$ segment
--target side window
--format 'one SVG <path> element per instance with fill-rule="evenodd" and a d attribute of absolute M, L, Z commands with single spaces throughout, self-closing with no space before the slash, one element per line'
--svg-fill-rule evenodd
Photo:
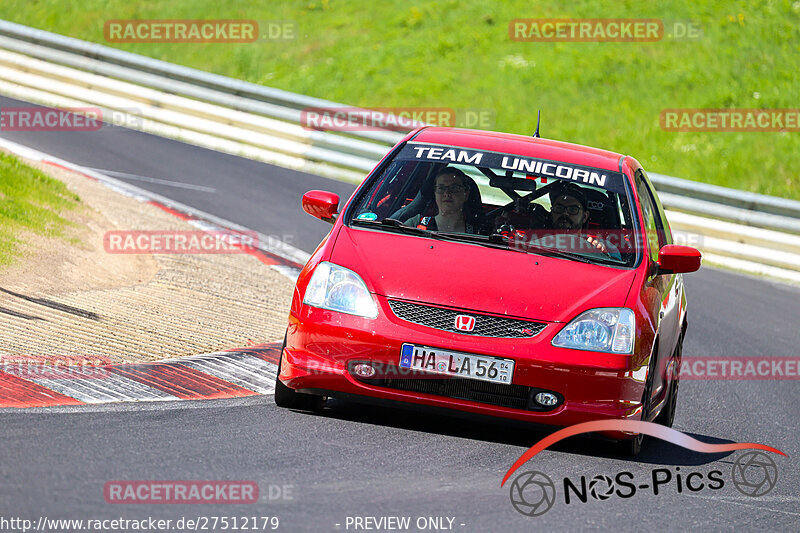
<path fill-rule="evenodd" d="M 663 207 L 646 173 L 643 169 L 638 170 L 642 175 L 644 185 L 650 193 L 657 212 L 657 219 L 660 223 L 659 228 L 659 238 L 660 246 L 663 246 L 667 244 L 673 244 L 673 238 L 669 224 Z"/>
<path fill-rule="evenodd" d="M 382 182 L 380 186 L 376 188 L 372 195 L 364 201 L 360 212 L 374 212 L 379 219 L 386 217 L 404 205 L 412 201 L 419 188 L 419 184 L 423 181 L 425 174 L 418 171 L 420 164 L 412 163 L 392 162 L 381 178 Z M 418 173 L 413 179 L 409 178 L 416 172 Z"/>
<path fill-rule="evenodd" d="M 635 173 L 635 181 L 644 219 L 644 227 L 647 237 L 647 244 L 651 260 L 657 261 L 661 243 L 660 234 L 663 239 L 662 225 L 651 194 L 644 180 L 640 169 Z"/>

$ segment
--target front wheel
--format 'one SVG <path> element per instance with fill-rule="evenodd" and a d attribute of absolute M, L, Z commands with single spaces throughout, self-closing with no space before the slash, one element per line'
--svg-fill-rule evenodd
<path fill-rule="evenodd" d="M 658 344 L 656 341 L 648 368 L 648 376 L 646 381 L 642 398 L 642 420 L 647 421 L 648 415 L 650 410 L 652 389 L 653 388 L 654 374 L 656 366 L 656 356 L 658 348 Z M 641 452 L 644 440 L 644 434 L 639 433 L 635 438 L 620 440 L 616 442 L 616 450 L 619 455 L 630 457 L 635 457 Z"/>
<path fill-rule="evenodd" d="M 672 383 L 671 382 L 667 403 L 655 420 L 655 422 L 668 427 L 672 427 L 674 420 L 677 407 L 677 403 L 679 386 L 679 377 L 682 352 L 683 335 L 676 347 L 674 360 L 676 361 L 677 368 L 674 372 Z"/>
<path fill-rule="evenodd" d="M 635 438 L 617 441 L 616 446 L 618 454 L 623 456 L 634 457 L 638 455 L 641 451 L 644 438 L 644 434 L 639 433 Z"/>
<path fill-rule="evenodd" d="M 278 407 L 313 411 L 321 411 L 324 407 L 325 400 L 323 396 L 299 393 L 283 384 L 280 379 L 281 365 L 286 344 L 285 338 L 279 359 L 277 375 L 275 385 L 274 401 Z"/>
<path fill-rule="evenodd" d="M 663 425 L 667 427 L 672 427 L 674 421 L 677 404 L 679 382 L 676 377 L 670 387 L 669 396 L 667 404 L 659 415 L 655 420 L 656 423 Z"/>

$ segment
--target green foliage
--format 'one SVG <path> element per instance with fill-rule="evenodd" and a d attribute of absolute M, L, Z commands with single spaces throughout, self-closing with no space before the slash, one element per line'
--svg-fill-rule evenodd
<path fill-rule="evenodd" d="M 778 196 L 800 198 L 800 132 L 775 133 L 665 132 L 659 125 L 660 110 L 674 108 L 798 108 L 800 60 L 800 0 L 772 0 L 758 3 L 666 0 L 655 3 L 613 0 L 562 3 L 554 0 L 497 2 L 442 0 L 411 3 L 405 1 L 309 0 L 262 3 L 240 0 L 224 2 L 213 0 L 153 0 L 145 3 L 116 0 L 87 0 L 72 4 L 56 0 L 5 0 L 0 6 L 1 18 L 104 44 L 103 25 L 107 19 L 243 19 L 296 22 L 300 33 L 295 40 L 262 41 L 248 44 L 111 44 L 129 51 L 278 88 L 353 105 L 372 107 L 412 106 L 491 110 L 495 115 L 494 130 L 531 134 L 535 128 L 537 108 L 542 110 L 542 136 L 632 154 L 650 171 Z M 670 36 L 674 21 L 690 21 L 700 26 L 703 35 L 696 39 L 665 38 L 658 42 L 620 43 L 542 43 L 513 41 L 509 37 L 509 23 L 516 18 L 600 18 L 661 18 Z"/>
<path fill-rule="evenodd" d="M 0 153 L 0 265 L 8 265 L 21 249 L 23 234 L 28 233 L 52 237 L 63 237 L 65 227 L 72 224 L 59 215 L 65 210 L 71 209 L 78 205 L 80 200 L 76 194 L 69 192 L 62 182 L 49 177 L 40 171 L 24 164 L 16 157 Z"/>

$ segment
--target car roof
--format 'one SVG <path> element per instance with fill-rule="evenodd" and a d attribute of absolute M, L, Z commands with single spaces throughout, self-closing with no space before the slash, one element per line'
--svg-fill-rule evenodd
<path fill-rule="evenodd" d="M 489 131 L 441 127 L 425 127 L 418 132 L 411 142 L 421 142 L 435 144 L 452 145 L 466 148 L 514 154 L 522 156 L 563 162 L 606 170 L 619 172 L 621 154 L 576 144 L 529 136 Z"/>

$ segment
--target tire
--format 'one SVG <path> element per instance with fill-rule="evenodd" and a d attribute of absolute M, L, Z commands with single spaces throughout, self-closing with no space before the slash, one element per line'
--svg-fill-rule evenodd
<path fill-rule="evenodd" d="M 281 382 L 280 377 L 281 365 L 283 357 L 283 352 L 286 345 L 286 339 L 285 337 L 279 358 L 278 371 L 278 377 L 276 377 L 274 399 L 275 403 L 278 407 L 319 412 L 324 409 L 325 398 L 321 396 L 315 395 L 298 393 Z"/>
<path fill-rule="evenodd" d="M 641 452 L 644 440 L 644 434 L 640 433 L 634 438 L 617 441 L 616 446 L 617 454 L 626 457 L 635 457 Z"/>
<path fill-rule="evenodd" d="M 665 406 L 654 421 L 669 428 L 673 426 L 676 411 L 680 376 L 679 377 L 680 368 L 678 365 L 678 369 L 670 385 L 669 396 Z M 680 336 L 679 342 L 675 349 L 674 358 L 679 366 L 681 362 L 682 352 L 683 335 Z"/>
<path fill-rule="evenodd" d="M 651 396 L 653 384 L 655 369 L 654 365 L 656 358 L 658 347 L 658 341 L 656 341 L 651 358 L 651 362 L 648 371 L 648 376 L 643 394 L 643 399 L 642 420 L 646 421 L 650 410 Z M 640 453 L 643 447 L 644 439 L 645 435 L 640 433 L 635 438 L 620 440 L 616 442 L 616 450 L 619 455 L 630 457 L 635 457 Z"/>
<path fill-rule="evenodd" d="M 679 382 L 676 377 L 670 387 L 669 397 L 667 401 L 667 405 L 664 407 L 659 415 L 654 421 L 659 424 L 663 425 L 667 427 L 672 427 L 674 420 L 677 404 Z"/>

